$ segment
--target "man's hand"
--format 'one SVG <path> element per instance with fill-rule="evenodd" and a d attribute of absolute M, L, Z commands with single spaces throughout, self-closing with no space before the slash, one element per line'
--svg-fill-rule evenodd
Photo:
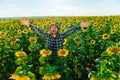
<path fill-rule="evenodd" d="M 29 27 L 29 23 L 30 23 L 28 19 L 27 20 L 23 19 L 20 20 L 21 24 L 22 24 L 28 27 Z"/>
<path fill-rule="evenodd" d="M 89 23 L 87 22 L 81 22 L 81 27 L 88 27 L 89 25 Z"/>

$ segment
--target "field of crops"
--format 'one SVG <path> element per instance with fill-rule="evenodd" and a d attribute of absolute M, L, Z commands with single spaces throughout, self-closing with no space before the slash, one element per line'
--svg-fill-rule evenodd
<path fill-rule="evenodd" d="M 20 20 L 18 19 L 0 19 L 0 80 L 10 80 L 8 79 L 22 80 L 74 80 L 120 80 L 120 26 L 120 16 L 92 16 L 88 17 L 82 16 L 84 17 L 78 16 L 75 16 L 71 17 L 47 17 L 33 18 L 29 18 L 30 22 L 35 25 L 44 30 L 44 31 L 49 33 L 49 26 L 52 24 L 57 24 L 60 28 L 60 32 L 64 32 L 70 28 L 78 26 L 83 21 L 88 21 L 90 25 L 87 27 L 82 28 L 77 32 L 69 36 L 64 39 L 64 49 L 60 49 L 57 54 L 58 54 L 58 57 L 54 58 L 51 56 L 52 52 L 50 50 L 46 49 L 45 43 L 46 43 L 44 38 L 31 30 L 31 28 L 25 26 L 20 24 Z M 55 60 L 52 63 L 51 60 Z"/>

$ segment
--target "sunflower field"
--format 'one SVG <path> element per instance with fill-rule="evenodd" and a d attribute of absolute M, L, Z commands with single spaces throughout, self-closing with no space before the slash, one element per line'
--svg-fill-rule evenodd
<path fill-rule="evenodd" d="M 31 30 L 31 28 L 25 26 L 20 23 L 20 19 L 19 18 L 13 19 L 14 18 L 4 19 L 0 19 L 0 80 L 54 80 L 120 80 L 120 16 L 74 16 L 70 17 L 68 16 L 66 17 L 46 17 L 28 18 L 32 24 L 36 25 L 44 31 L 49 33 L 49 26 L 52 24 L 57 24 L 60 28 L 60 32 L 64 32 L 70 28 L 78 26 L 81 22 L 85 21 L 84 22 L 88 21 L 90 25 L 88 26 L 90 27 L 84 27 L 82 28 L 77 32 L 69 36 L 64 39 L 64 48 L 59 50 L 57 54 L 59 55 L 53 59 L 52 55 L 51 57 L 52 51 L 48 50 L 45 45 L 46 43 L 45 39 L 41 36 Z"/>

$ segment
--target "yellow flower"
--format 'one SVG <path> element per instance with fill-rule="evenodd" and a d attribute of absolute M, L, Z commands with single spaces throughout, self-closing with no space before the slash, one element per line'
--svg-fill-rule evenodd
<path fill-rule="evenodd" d="M 2 31 L 0 31 L 0 37 L 2 35 Z"/>
<path fill-rule="evenodd" d="M 5 36 L 7 35 L 7 32 L 6 31 L 2 31 L 0 34 L 0 35 Z"/>
<path fill-rule="evenodd" d="M 91 40 L 90 42 L 93 46 L 96 42 L 95 40 Z"/>
<path fill-rule="evenodd" d="M 52 80 L 51 77 L 52 76 L 45 76 L 44 75 L 43 80 Z M 53 80 L 54 80 L 54 79 L 53 78 Z"/>
<path fill-rule="evenodd" d="M 62 29 L 65 29 L 65 26 L 63 25 L 62 24 L 60 28 Z"/>
<path fill-rule="evenodd" d="M 10 29 L 14 29 L 14 27 L 12 26 L 10 26 Z"/>
<path fill-rule="evenodd" d="M 28 55 L 23 51 L 18 51 L 20 52 L 16 52 L 15 55 L 15 56 L 20 57 L 26 57 Z"/>
<path fill-rule="evenodd" d="M 66 57 L 68 54 L 70 52 L 65 49 L 60 49 L 58 52 L 58 56 Z"/>
<path fill-rule="evenodd" d="M 95 21 L 94 26 L 97 26 L 99 24 L 96 22 Z"/>
<path fill-rule="evenodd" d="M 69 27 L 71 24 L 69 21 L 66 25 Z"/>
<path fill-rule="evenodd" d="M 43 25 L 41 27 L 44 31 L 46 27 L 46 25 Z"/>
<path fill-rule="evenodd" d="M 15 74 L 12 74 L 10 78 L 9 76 L 9 79 L 18 79 L 20 77 Z"/>
<path fill-rule="evenodd" d="M 65 40 L 64 38 L 63 45 L 65 45 L 67 41 L 66 38 Z"/>
<path fill-rule="evenodd" d="M 50 55 L 51 53 L 52 55 L 52 51 L 43 49 L 41 50 L 40 51 L 41 56 L 45 57 Z"/>
<path fill-rule="evenodd" d="M 31 28 L 28 28 L 28 30 L 29 32 L 33 32 Z"/>
<path fill-rule="evenodd" d="M 21 30 L 17 30 L 17 34 L 21 34 L 23 32 Z"/>
<path fill-rule="evenodd" d="M 21 77 L 22 79 L 20 80 L 30 80 L 30 78 L 26 76 Z"/>
<path fill-rule="evenodd" d="M 111 34 L 114 34 L 116 31 L 116 29 L 112 29 L 114 30 L 111 30 Z"/>
<path fill-rule="evenodd" d="M 76 22 L 79 23 L 80 21 L 81 20 L 77 19 Z"/>
<path fill-rule="evenodd" d="M 99 27 L 101 30 L 104 26 L 105 25 L 100 25 Z"/>
<path fill-rule="evenodd" d="M 28 30 L 26 29 L 22 31 L 24 32 L 23 33 L 27 34 L 28 32 Z"/>
<path fill-rule="evenodd" d="M 17 38 L 10 38 L 10 41 L 14 43 L 19 39 Z"/>
<path fill-rule="evenodd" d="M 0 38 L 0 42 L 5 42 L 7 40 L 4 38 Z"/>
<path fill-rule="evenodd" d="M 88 27 L 81 27 L 81 28 L 85 33 L 88 29 Z"/>
<path fill-rule="evenodd" d="M 114 25 L 115 30 L 118 26 L 118 24 L 114 24 Z"/>
<path fill-rule="evenodd" d="M 54 74 L 55 78 L 60 79 L 61 77 L 61 75 L 60 74 L 56 74 L 55 76 Z"/>
<path fill-rule="evenodd" d="M 27 76 L 19 76 L 15 74 L 12 74 L 10 78 L 9 76 L 9 79 L 20 80 L 29 80 L 31 79 Z"/>
<path fill-rule="evenodd" d="M 43 78 L 43 80 L 51 80 L 60 79 L 61 77 L 61 75 L 60 74 L 57 74 L 49 76 L 44 75 Z"/>
<path fill-rule="evenodd" d="M 114 53 L 119 54 L 120 54 L 120 47 L 113 46 L 115 47 L 110 47 L 106 49 L 106 52 L 112 54 L 116 54 Z"/>
<path fill-rule="evenodd" d="M 48 24 L 51 25 L 52 23 L 53 22 L 49 21 Z"/>
<path fill-rule="evenodd" d="M 31 37 L 29 39 L 30 44 L 31 43 L 36 43 L 37 41 L 35 38 Z"/>
<path fill-rule="evenodd" d="M 78 38 L 74 38 L 74 40 L 76 43 L 80 43 L 81 41 L 81 39 L 77 37 Z"/>
<path fill-rule="evenodd" d="M 107 39 L 111 36 L 108 34 L 103 34 L 102 37 L 105 41 Z"/>

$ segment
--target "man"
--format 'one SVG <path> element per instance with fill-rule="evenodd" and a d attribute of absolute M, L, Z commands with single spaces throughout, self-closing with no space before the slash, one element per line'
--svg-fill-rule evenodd
<path fill-rule="evenodd" d="M 57 52 L 58 50 L 63 48 L 63 44 L 64 38 L 76 32 L 82 27 L 88 27 L 89 23 L 87 22 L 82 22 L 80 26 L 74 27 L 73 27 L 62 33 L 59 33 L 59 28 L 56 24 L 52 24 L 50 27 L 50 34 L 49 34 L 45 32 L 40 28 L 39 28 L 34 25 L 30 24 L 29 20 L 22 19 L 20 22 L 22 22 L 20 23 L 28 27 L 29 27 L 35 32 L 42 36 L 46 39 L 46 45 L 47 49 L 52 50 L 52 53 L 55 57 L 57 54 Z"/>

